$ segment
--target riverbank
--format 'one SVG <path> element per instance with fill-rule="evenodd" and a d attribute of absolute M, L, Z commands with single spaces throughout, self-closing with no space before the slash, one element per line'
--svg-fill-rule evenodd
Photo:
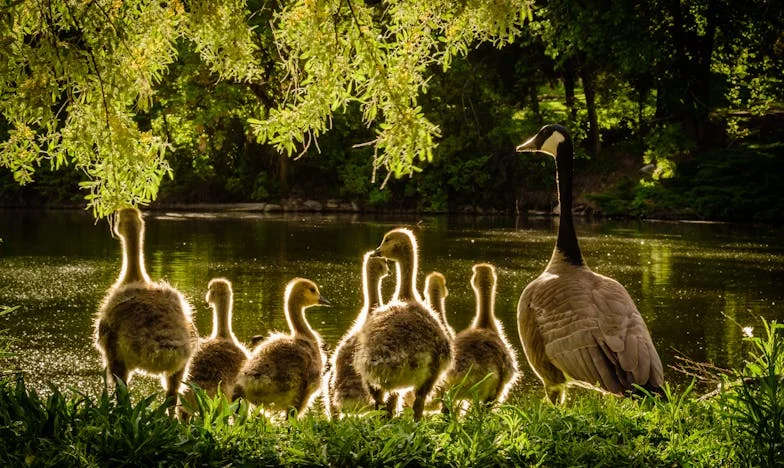
<path fill-rule="evenodd" d="M 756 222 L 779 223 L 784 221 L 784 199 L 779 194 L 780 157 L 784 148 L 783 143 L 769 143 L 703 151 L 680 161 L 673 177 L 656 180 L 642 170 L 646 166 L 640 153 L 624 147 L 610 147 L 593 159 L 578 159 L 575 163 L 575 196 L 574 211 L 576 215 L 618 218 Z M 435 165 L 413 179 L 392 180 L 383 192 L 365 180 L 362 193 L 350 190 L 339 181 L 325 175 L 316 177 L 309 173 L 306 163 L 298 179 L 291 180 L 286 196 L 274 191 L 264 192 L 229 191 L 214 179 L 195 179 L 186 175 L 163 181 L 158 198 L 148 208 L 155 210 L 231 210 L 273 213 L 365 213 L 417 215 L 422 214 L 507 215 L 556 215 L 557 201 L 552 166 L 541 160 L 541 165 L 518 170 L 517 178 L 496 186 L 489 182 L 452 187 L 445 180 L 444 167 Z M 83 208 L 86 204 L 79 186 L 79 173 L 62 173 L 40 168 L 33 183 L 21 187 L 7 174 L 0 174 L 0 208 Z M 479 178 L 493 180 L 494 176 L 488 172 Z M 469 178 L 469 174 L 460 174 L 460 179 Z"/>

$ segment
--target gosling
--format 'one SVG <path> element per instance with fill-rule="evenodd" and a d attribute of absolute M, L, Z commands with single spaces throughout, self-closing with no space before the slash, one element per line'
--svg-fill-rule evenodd
<path fill-rule="evenodd" d="M 413 413 L 415 421 L 421 419 L 425 402 L 435 383 L 448 366 L 451 356 L 450 342 L 436 314 L 423 303 L 416 288 L 417 252 L 415 236 L 407 229 L 401 228 L 388 232 L 374 255 L 386 257 L 396 262 L 398 284 L 392 302 L 378 309 L 368 317 L 358 336 L 358 344 L 353 364 L 368 387 L 378 409 L 382 405 L 384 392 L 389 392 L 389 398 L 386 402 L 386 413 L 391 417 L 396 409 L 398 393 L 412 387 L 414 394 Z"/>
<path fill-rule="evenodd" d="M 293 408 L 297 416 L 303 414 L 314 398 L 320 386 L 322 373 L 326 360 L 320 337 L 310 326 L 305 317 L 305 308 L 317 305 L 330 305 L 330 302 L 321 295 L 316 284 L 309 280 L 296 277 L 287 284 L 285 292 L 285 306 L 284 311 L 291 334 L 274 333 L 257 345 L 240 372 L 233 393 L 233 399 L 242 397 L 254 405 L 263 405 L 268 411 L 287 412 Z"/>
<path fill-rule="evenodd" d="M 425 278 L 425 297 L 427 304 L 438 316 L 449 340 L 453 340 L 455 336 L 455 330 L 448 322 L 445 303 L 446 297 L 448 297 L 448 290 L 446 286 L 446 280 L 442 273 L 436 272 L 432 272 Z"/>
<path fill-rule="evenodd" d="M 355 369 L 353 363 L 357 345 L 357 334 L 363 325 L 368 315 L 382 304 L 381 295 L 381 286 L 383 278 L 387 276 L 389 272 L 388 264 L 384 258 L 378 257 L 371 257 L 372 251 L 366 253 L 363 258 L 363 273 L 362 278 L 364 305 L 352 328 L 346 333 L 337 346 L 331 358 L 331 370 L 325 378 L 327 389 L 324 393 L 325 403 L 325 408 L 329 408 L 331 415 L 336 416 L 342 413 L 355 413 L 371 407 L 374 402 L 360 375 Z"/>
<path fill-rule="evenodd" d="M 122 268 L 117 280 L 107 293 L 99 309 L 95 323 L 95 346 L 101 352 L 109 383 L 117 379 L 128 385 L 133 373 L 137 371 L 160 375 L 167 396 L 174 404 L 190 358 L 198 348 L 198 333 L 193 323 L 191 308 L 181 293 L 164 282 L 152 282 L 145 270 L 143 254 L 144 224 L 140 211 L 134 208 L 118 210 L 114 217 L 113 232 L 120 238 L 123 253 Z"/>
<path fill-rule="evenodd" d="M 494 312 L 495 295 L 497 278 L 494 267 L 489 264 L 475 264 L 471 281 L 476 298 L 476 315 L 470 327 L 456 334 L 453 344 L 454 358 L 444 377 L 443 383 L 439 383 L 439 393 L 443 393 L 443 389 L 455 387 L 454 399 L 458 401 L 473 400 L 488 404 L 504 401 L 509 389 L 516 379 L 518 370 L 516 356 L 505 335 L 501 324 L 496 318 Z"/>
<path fill-rule="evenodd" d="M 235 383 L 241 369 L 248 357 L 248 351 L 236 338 L 232 331 L 233 292 L 231 283 L 227 279 L 217 278 L 209 282 L 206 300 L 213 310 L 213 327 L 211 336 L 207 339 L 201 341 L 199 349 L 194 355 L 190 364 L 189 381 L 204 390 L 208 396 L 214 397 L 220 388 L 220 393 L 228 398 L 232 396 Z M 186 388 L 183 398 L 194 408 L 196 404 L 191 388 Z M 188 410 L 183 410 L 183 414 L 187 418 Z"/>

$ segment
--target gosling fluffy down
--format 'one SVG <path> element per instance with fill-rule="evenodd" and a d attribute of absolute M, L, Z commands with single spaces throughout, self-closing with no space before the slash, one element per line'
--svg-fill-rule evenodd
<path fill-rule="evenodd" d="M 346 333 L 337 346 L 331 358 L 331 369 L 325 378 L 327 389 L 324 393 L 325 401 L 325 407 L 329 408 L 331 415 L 336 416 L 341 412 L 358 412 L 364 409 L 371 408 L 374 402 L 361 376 L 354 367 L 354 357 L 358 343 L 357 334 L 363 325 L 368 315 L 381 305 L 381 280 L 389 274 L 388 264 L 384 258 L 376 257 L 371 257 L 372 252 L 367 252 L 363 258 L 363 276 L 362 281 L 363 287 L 364 305 L 351 329 Z"/>
<path fill-rule="evenodd" d="M 228 397 L 232 396 L 236 379 L 249 354 L 246 348 L 238 342 L 231 329 L 233 302 L 233 294 L 231 284 L 227 279 L 218 278 L 210 281 L 206 298 L 213 310 L 213 331 L 210 337 L 201 341 L 199 349 L 192 358 L 189 371 L 189 382 L 195 384 L 206 392 L 207 396 L 214 397 L 217 393 L 219 387 L 222 394 Z M 187 388 L 183 397 L 194 407 L 195 401 L 190 388 Z"/>
<path fill-rule="evenodd" d="M 476 400 L 487 403 L 502 402 L 505 398 L 508 390 L 517 377 L 517 363 L 514 351 L 508 343 L 501 324 L 495 317 L 494 310 L 496 283 L 496 275 L 494 267 L 488 264 L 478 264 L 473 266 L 473 274 L 471 282 L 476 298 L 476 316 L 469 328 L 458 333 L 455 337 L 453 344 L 454 358 L 444 377 L 444 381 L 439 387 L 447 388 L 459 385 L 454 397 L 459 400 Z"/>
<path fill-rule="evenodd" d="M 413 411 L 415 420 L 421 418 L 426 399 L 434 385 L 448 365 L 451 357 L 451 349 L 448 337 L 436 314 L 422 302 L 415 285 L 417 266 L 417 246 L 413 233 L 406 228 L 392 230 L 387 233 L 375 254 L 391 259 L 397 263 L 398 282 L 394 301 L 376 310 L 366 321 L 358 335 L 358 346 L 353 364 L 368 386 L 379 407 L 381 392 L 390 392 L 392 397 L 386 402 L 388 415 L 393 413 L 398 391 L 413 387 L 414 397 Z"/>
<path fill-rule="evenodd" d="M 162 374 L 162 383 L 166 387 L 168 396 L 174 396 L 178 391 L 189 360 L 198 347 L 198 334 L 192 320 L 191 308 L 181 293 L 164 282 L 151 282 L 144 269 L 143 248 L 144 224 L 140 212 L 133 208 L 119 210 L 115 217 L 114 232 L 121 240 L 123 247 L 123 264 L 119 278 L 104 299 L 97 315 L 95 330 L 95 343 L 102 355 L 107 369 L 109 379 L 118 378 L 127 384 L 134 371 L 141 371 L 153 374 Z"/>
<path fill-rule="evenodd" d="M 323 368 L 326 362 L 326 356 L 322 350 L 321 339 L 311 328 L 305 318 L 304 313 L 306 308 L 317 305 L 329 305 L 329 301 L 321 296 L 315 283 L 307 279 L 295 278 L 288 283 L 285 294 L 285 314 L 292 334 L 274 333 L 259 344 L 241 370 L 234 391 L 234 398 L 243 397 L 252 404 L 264 406 L 269 411 L 286 412 L 293 408 L 299 416 L 307 409 L 320 387 Z"/>

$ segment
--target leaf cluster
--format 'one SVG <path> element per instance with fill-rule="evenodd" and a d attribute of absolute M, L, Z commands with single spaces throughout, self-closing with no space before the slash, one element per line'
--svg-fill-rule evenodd
<path fill-rule="evenodd" d="M 124 2 L 103 1 L 76 3 L 68 1 L 43 2 L 16 2 L 0 11 L 0 53 L 4 58 L 0 68 L 0 124 L 5 134 L 0 146 L 0 165 L 10 168 L 18 183 L 30 183 L 37 167 L 47 163 L 54 169 L 70 165 L 87 177 L 80 185 L 87 193 L 88 204 L 97 216 L 104 216 L 124 205 L 146 204 L 155 199 L 162 177 L 173 175 L 165 156 L 172 144 L 160 133 L 140 125 L 139 118 L 149 112 L 155 104 L 157 87 L 164 79 L 169 66 L 177 59 L 177 44 L 181 37 L 190 38 L 203 61 L 219 76 L 249 81 L 260 73 L 253 64 L 254 44 L 248 40 L 250 28 L 245 22 L 243 2 L 189 2 L 188 9 L 179 1 L 164 3 L 139 0 Z"/>
<path fill-rule="evenodd" d="M 355 102 L 361 106 L 363 123 L 376 127 L 376 138 L 367 143 L 375 148 L 373 175 L 381 168 L 397 178 L 421 171 L 421 164 L 432 160 L 439 129 L 424 114 L 418 98 L 427 90 L 429 69 L 448 68 L 454 57 L 465 53 L 475 41 L 490 40 L 500 45 L 515 39 L 527 11 L 527 3 L 518 1 L 487 2 L 405 1 L 390 2 L 382 5 L 368 5 L 362 1 L 296 1 L 282 10 L 275 21 L 275 39 L 291 84 L 286 93 L 289 98 L 282 106 L 271 109 L 267 117 L 250 121 L 260 141 L 267 141 L 291 155 L 300 143 L 304 145 L 303 153 L 330 127 L 333 112 Z"/>
<path fill-rule="evenodd" d="M 784 326 L 775 321 L 767 322 L 763 320 L 764 335 L 760 337 L 753 336 L 745 338 L 751 348 L 748 359 L 743 368 L 735 372 L 731 379 L 723 383 L 728 389 L 721 394 L 722 413 L 732 422 L 731 430 L 738 435 L 737 442 L 741 459 L 747 464 L 772 467 L 781 465 L 784 455 Z"/>

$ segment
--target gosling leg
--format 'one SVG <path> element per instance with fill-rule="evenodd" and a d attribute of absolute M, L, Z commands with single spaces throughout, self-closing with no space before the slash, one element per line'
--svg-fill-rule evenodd
<path fill-rule="evenodd" d="M 369 393 L 373 399 L 374 403 L 374 410 L 378 411 L 384 403 L 383 398 L 383 390 L 378 387 L 373 386 L 368 384 L 367 389 Z"/>
<path fill-rule="evenodd" d="M 107 359 L 108 363 L 107 370 L 107 377 L 109 382 L 116 384 L 119 379 L 123 384 L 127 386 L 128 384 L 128 377 L 129 373 L 127 368 L 124 362 L 118 359 L 112 358 L 111 357 Z"/>
<path fill-rule="evenodd" d="M 235 386 L 231 395 L 231 400 L 232 402 L 238 399 L 239 398 L 244 397 L 244 389 L 245 388 L 240 385 L 235 385 Z"/>
<path fill-rule="evenodd" d="M 485 402 L 490 403 L 491 407 L 495 402 L 500 402 L 502 397 L 505 386 L 504 382 L 506 381 L 508 373 L 501 372 L 496 390 L 494 393 L 494 396 L 488 398 Z"/>
<path fill-rule="evenodd" d="M 169 412 L 171 416 L 176 415 L 176 410 L 178 403 L 178 392 L 185 373 L 185 367 L 173 373 L 167 377 L 167 385 L 166 400 L 168 404 L 172 405 Z"/>
<path fill-rule="evenodd" d="M 299 415 L 303 414 L 308 404 L 309 400 L 306 396 L 307 390 L 304 380 L 301 385 L 297 396 L 296 403 L 293 405 L 296 411 L 295 417 L 299 417 Z"/>
<path fill-rule="evenodd" d="M 421 419 L 427 397 L 434 386 L 438 376 L 438 372 L 433 372 L 433 376 L 427 380 L 424 384 L 415 390 L 415 399 L 413 405 L 414 420 L 418 421 Z"/>
<path fill-rule="evenodd" d="M 386 412 L 388 419 L 394 417 L 397 409 L 399 396 L 397 392 L 393 392 L 395 393 L 390 393 L 386 402 Z"/>

